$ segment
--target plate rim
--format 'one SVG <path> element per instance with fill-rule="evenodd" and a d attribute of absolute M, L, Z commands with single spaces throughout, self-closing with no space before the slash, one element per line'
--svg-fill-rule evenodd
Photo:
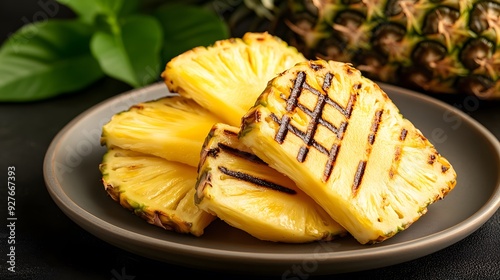
<path fill-rule="evenodd" d="M 52 199 L 65 214 L 85 230 L 113 245 L 121 248 L 153 259 L 158 259 L 147 254 L 142 254 L 133 246 L 144 245 L 161 247 L 162 250 L 166 249 L 173 250 L 168 252 L 179 255 L 202 258 L 208 257 L 234 262 L 248 261 L 271 262 L 266 264 L 271 265 L 285 265 L 310 259 L 312 253 L 304 252 L 293 253 L 249 252 L 200 247 L 190 244 L 180 244 L 170 240 L 160 239 L 127 230 L 100 218 L 87 211 L 71 199 L 55 176 L 54 159 L 58 147 L 64 138 L 69 135 L 72 129 L 87 118 L 110 105 L 120 101 L 129 99 L 132 94 L 146 94 L 164 88 L 166 94 L 170 94 L 163 82 L 159 82 L 142 88 L 129 90 L 102 101 L 88 108 L 71 120 L 55 135 L 46 152 L 43 163 L 43 173 L 46 187 Z M 320 263 L 331 264 L 341 260 L 344 261 L 369 259 L 375 255 L 379 257 L 401 254 L 410 249 L 421 253 L 412 255 L 419 257 L 441 250 L 463 239 L 475 231 L 493 216 L 500 206 L 500 174 L 497 174 L 497 185 L 493 189 L 493 193 L 478 210 L 467 218 L 452 226 L 429 235 L 406 241 L 381 247 L 362 248 L 362 251 L 358 250 L 323 252 L 314 255 L 314 260 Z M 500 142 L 486 127 L 465 113 L 449 104 L 430 96 L 407 89 L 388 84 L 378 82 L 377 84 L 385 91 L 397 92 L 439 107 L 444 110 L 450 110 L 479 131 L 481 135 L 490 143 L 496 152 L 497 159 L 500 163 Z M 113 240 L 112 237 L 131 241 L 132 248 L 125 248 Z M 396 264 L 410 260 L 417 257 L 401 257 L 399 261 L 392 262 Z M 193 252 L 197 252 L 198 256 L 192 256 Z M 327 273 L 337 273 L 334 271 L 327 271 Z M 165 258 L 159 260 L 169 262 Z M 103 233 L 98 233 L 99 228 Z"/>

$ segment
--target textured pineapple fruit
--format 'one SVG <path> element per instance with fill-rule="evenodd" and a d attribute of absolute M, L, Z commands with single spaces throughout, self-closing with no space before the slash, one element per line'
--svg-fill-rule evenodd
<path fill-rule="evenodd" d="M 337 236 L 343 235 L 347 232 L 336 222 L 316 203 L 296 186 L 293 181 L 269 167 L 238 141 L 238 128 L 221 123 L 215 125 L 206 140 L 201 157 L 199 169 L 199 178 L 197 183 L 195 200 L 200 208 L 217 216 L 232 226 L 240 229 L 259 239 L 268 241 L 298 243 L 319 240 L 330 240 Z"/>
<path fill-rule="evenodd" d="M 103 126 L 102 132 L 101 143 L 109 147 L 118 147 L 161 157 L 173 161 L 185 163 L 197 168 L 199 160 L 199 154 L 204 140 L 214 123 L 220 121 L 217 117 L 191 100 L 180 96 L 170 96 L 155 100 L 136 104 L 126 111 L 114 115 L 108 123 Z"/>
<path fill-rule="evenodd" d="M 107 151 L 99 167 L 102 174 L 102 181 L 108 194 L 116 201 L 149 223 L 171 231 L 201 236 L 206 228 L 216 217 L 199 209 L 194 202 L 196 175 L 196 168 L 181 163 L 169 161 L 155 156 L 118 148 L 112 148 Z"/>
<path fill-rule="evenodd" d="M 210 47 L 197 47 L 174 58 L 168 62 L 162 75 L 169 90 L 193 99 L 198 103 L 218 116 L 227 124 L 238 126 L 244 113 L 254 104 L 256 98 L 264 89 L 268 81 L 276 75 L 300 61 L 305 61 L 303 55 L 280 39 L 267 33 L 246 33 L 243 37 L 217 41 Z"/>
<path fill-rule="evenodd" d="M 288 0 L 286 22 L 291 31 L 289 35 L 283 37 L 286 41 L 295 46 L 309 58 L 351 62 L 369 78 L 431 93 L 463 93 L 472 94 L 484 99 L 500 99 L 500 2 L 491 0 L 447 0 L 443 1 L 425 0 L 335 0 L 327 1 L 305 0 Z"/>
<path fill-rule="evenodd" d="M 332 61 L 317 60 L 296 65 L 271 81 L 252 109 L 244 116 L 239 140 L 272 167 L 291 178 L 299 187 L 319 204 L 340 224 L 346 229 L 362 244 L 380 242 L 407 228 L 427 211 L 427 206 L 444 197 L 456 185 L 456 174 L 452 166 L 411 122 L 403 117 L 396 106 L 378 86 L 350 65 Z"/>

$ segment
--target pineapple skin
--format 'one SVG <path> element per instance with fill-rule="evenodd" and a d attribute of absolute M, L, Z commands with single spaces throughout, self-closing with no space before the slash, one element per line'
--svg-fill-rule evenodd
<path fill-rule="evenodd" d="M 177 56 L 167 63 L 161 75 L 170 91 L 192 99 L 205 108 L 211 111 L 226 123 L 235 126 L 239 126 L 241 118 L 254 103 L 259 94 L 265 89 L 268 80 L 298 62 L 306 60 L 304 56 L 281 39 L 266 32 L 262 33 L 249 33 L 244 34 L 241 38 L 233 38 L 217 41 L 213 45 L 206 47 L 197 47 Z"/>
<path fill-rule="evenodd" d="M 500 80 L 498 74 L 500 70 L 500 29 L 498 25 L 500 18 L 500 0 L 472 0 L 440 1 L 422 0 L 418 1 L 394 0 L 343 1 L 339 0 L 323 1 L 299 0 L 287 0 L 284 22 L 289 29 L 282 36 L 289 44 L 296 47 L 309 59 L 318 58 L 352 63 L 369 78 L 433 94 L 469 94 L 485 100 L 500 99 Z"/>
<path fill-rule="evenodd" d="M 219 122 L 220 119 L 190 99 L 180 96 L 169 96 L 160 99 L 139 103 L 133 106 L 126 111 L 115 114 L 102 128 L 101 144 L 109 147 L 117 147 L 160 157 L 172 161 L 184 163 L 197 168 L 199 160 L 199 155 L 204 139 L 214 123 Z"/>
<path fill-rule="evenodd" d="M 316 203 L 298 188 L 293 181 L 268 166 L 248 149 L 238 141 L 239 128 L 220 123 L 215 125 L 207 137 L 201 157 L 197 180 L 195 201 L 199 208 L 216 216 L 230 225 L 244 231 L 260 240 L 275 242 L 302 243 L 321 240 L 330 241 L 337 237 L 346 235 L 346 230 L 336 222 Z"/>
<path fill-rule="evenodd" d="M 205 229 L 216 217 L 199 209 L 194 202 L 196 175 L 196 168 L 181 163 L 173 162 L 154 156 L 114 147 L 108 150 L 99 166 L 102 177 L 103 186 L 110 197 L 121 205 L 149 223 L 169 231 L 197 236 L 203 235 Z"/>
<path fill-rule="evenodd" d="M 318 60 L 298 64 L 271 81 L 252 109 L 243 117 L 239 140 L 276 170 L 290 177 L 300 188 L 320 205 L 361 244 L 382 242 L 408 227 L 426 213 L 427 206 L 443 197 L 456 186 L 456 174 L 450 163 L 442 157 L 420 131 L 401 115 L 389 98 L 376 84 L 362 76 L 360 72 L 348 64 L 331 61 Z M 290 97 L 295 90 L 302 90 L 297 99 Z M 321 125 L 313 126 L 313 114 Z M 321 102 L 317 100 L 323 100 L 324 107 L 317 111 Z M 316 89 L 319 95 L 312 94 Z M 301 86 L 293 86 L 303 82 Z"/>

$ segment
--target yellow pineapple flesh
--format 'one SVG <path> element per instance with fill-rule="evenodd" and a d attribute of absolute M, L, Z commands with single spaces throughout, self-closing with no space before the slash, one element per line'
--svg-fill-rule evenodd
<path fill-rule="evenodd" d="M 320 205 L 357 240 L 363 244 L 380 242 L 407 228 L 427 211 L 427 206 L 442 198 L 456 186 L 456 173 L 452 166 L 411 122 L 403 117 L 394 103 L 374 82 L 362 76 L 360 72 L 349 64 L 331 61 L 316 60 L 297 64 L 271 81 L 254 106 L 243 118 L 239 140 L 273 168 L 288 176 L 306 193 Z"/>
<path fill-rule="evenodd" d="M 279 38 L 266 33 L 247 33 L 241 38 L 234 38 L 218 41 L 208 47 L 197 47 L 174 58 L 168 62 L 162 75 L 169 90 L 192 99 L 221 118 L 227 124 L 239 126 L 241 118 L 254 103 L 259 94 L 264 90 L 269 80 L 279 73 L 301 61 L 305 61 L 305 57 L 294 48 L 289 46 Z"/>
<path fill-rule="evenodd" d="M 169 96 L 160 99 L 139 103 L 133 106 L 128 110 L 114 115 L 108 123 L 103 126 L 102 132 L 101 143 L 109 147 L 118 147 L 161 157 L 168 160 L 184 163 L 194 167 L 198 165 L 201 147 L 206 136 L 213 124 L 221 120 L 189 98 L 178 96 Z"/>
<path fill-rule="evenodd" d="M 99 167 L 102 174 L 102 181 L 108 194 L 115 200 L 138 216 L 150 223 L 170 231 L 200 236 L 204 233 L 204 229 L 216 218 L 212 215 L 199 209 L 194 202 L 195 186 L 197 174 L 196 168 L 182 163 L 169 161 L 158 157 L 115 147 L 108 149 Z"/>
<path fill-rule="evenodd" d="M 238 141 L 239 128 L 220 123 L 215 125 L 205 142 L 200 162 L 195 200 L 200 208 L 219 217 L 231 226 L 238 228 L 261 240 L 280 242 L 298 243 L 319 240 L 331 240 L 336 237 L 347 234 L 345 230 L 336 222 L 315 202 L 297 187 L 293 181 L 271 168 Z"/>

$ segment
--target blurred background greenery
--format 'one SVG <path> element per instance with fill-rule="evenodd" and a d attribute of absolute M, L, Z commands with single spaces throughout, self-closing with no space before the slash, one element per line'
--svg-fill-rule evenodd
<path fill-rule="evenodd" d="M 500 100 L 500 35 L 500 2 L 496 0 L 448 1 L 423 0 L 419 1 L 393 0 L 372 1 L 348 0 L 136 0 L 41 0 L 36 3 L 32 14 L 12 20 L 6 0 L 1 3 L 0 7 L 6 23 L 18 25 L 4 26 L 2 30 L 11 30 L 3 40 L 0 50 L 0 101 L 9 102 L 35 101 L 79 90 L 106 76 L 116 79 L 136 88 L 158 81 L 163 67 L 173 57 L 196 46 L 209 46 L 217 40 L 243 36 L 245 32 L 268 32 L 279 37 L 311 59 L 320 58 L 350 62 L 369 78 L 411 89 L 441 98 L 473 96 L 479 100 Z"/>

